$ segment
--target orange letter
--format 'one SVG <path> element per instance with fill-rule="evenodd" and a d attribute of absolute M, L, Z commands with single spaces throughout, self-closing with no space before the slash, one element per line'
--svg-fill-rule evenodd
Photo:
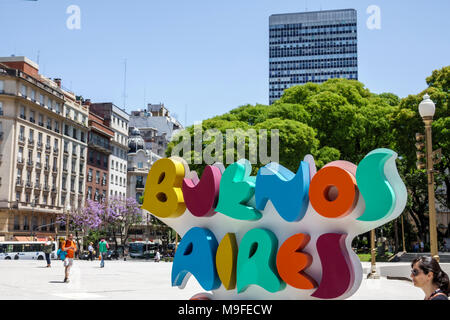
<path fill-rule="evenodd" d="M 339 218 L 348 215 L 355 208 L 358 197 L 358 192 L 355 177 L 347 171 L 341 168 L 330 166 L 331 167 L 326 167 L 317 172 L 311 182 L 309 192 L 309 196 L 312 207 L 321 215 L 328 218 Z M 331 196 L 332 188 L 337 191 L 337 195 Z"/>
<path fill-rule="evenodd" d="M 317 287 L 316 281 L 302 271 L 311 265 L 312 261 L 312 257 L 307 253 L 300 252 L 307 244 L 310 240 L 310 235 L 300 233 L 292 236 L 283 243 L 279 249 L 277 256 L 277 269 L 280 276 L 286 283 L 295 288 L 300 289 L 312 289 Z"/>

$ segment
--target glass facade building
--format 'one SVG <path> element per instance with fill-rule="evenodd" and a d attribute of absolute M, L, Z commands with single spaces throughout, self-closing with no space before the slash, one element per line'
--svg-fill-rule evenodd
<path fill-rule="evenodd" d="M 270 104 L 281 97 L 284 90 L 292 86 L 309 82 L 320 83 L 332 78 L 358 79 L 357 42 L 357 12 L 353 9 L 336 10 L 282 14 L 274 14 L 269 17 L 269 100 Z"/>

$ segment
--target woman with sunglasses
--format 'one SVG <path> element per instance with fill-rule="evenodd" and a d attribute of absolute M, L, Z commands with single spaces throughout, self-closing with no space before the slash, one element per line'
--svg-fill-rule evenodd
<path fill-rule="evenodd" d="M 434 258 L 423 256 L 422 257 L 414 259 L 411 264 L 412 269 L 411 274 L 414 286 L 421 288 L 425 294 L 425 300 L 448 300 L 448 296 L 450 291 L 449 277 L 441 268 L 438 262 Z"/>

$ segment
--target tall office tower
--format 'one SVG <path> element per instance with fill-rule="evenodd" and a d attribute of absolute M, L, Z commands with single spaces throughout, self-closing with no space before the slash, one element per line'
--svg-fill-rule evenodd
<path fill-rule="evenodd" d="M 344 78 L 358 80 L 357 41 L 357 12 L 353 9 L 336 10 L 270 15 L 269 20 L 269 102 L 271 104 L 282 96 L 284 90 L 293 86 L 309 82 L 320 83 L 332 78 Z"/>

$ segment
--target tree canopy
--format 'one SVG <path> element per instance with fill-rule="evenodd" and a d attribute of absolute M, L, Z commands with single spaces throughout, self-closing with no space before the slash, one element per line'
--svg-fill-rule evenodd
<path fill-rule="evenodd" d="M 321 84 L 311 83 L 294 86 L 285 90 L 281 98 L 270 105 L 257 104 L 240 106 L 226 113 L 203 121 L 200 128 L 202 134 L 209 129 L 215 129 L 222 134 L 223 140 L 228 129 L 239 129 L 243 131 L 254 129 L 259 136 L 259 129 L 279 130 L 279 163 L 294 172 L 306 154 L 313 154 L 318 168 L 333 160 L 346 160 L 358 164 L 367 153 L 377 148 L 389 148 L 395 150 L 399 155 L 398 165 L 408 189 L 409 200 L 406 210 L 414 221 L 419 232 L 420 239 L 424 239 L 428 221 L 428 197 L 426 189 L 426 171 L 416 169 L 416 160 L 415 136 L 417 132 L 424 133 L 424 125 L 417 108 L 427 92 L 436 105 L 436 112 L 432 126 L 433 134 L 433 149 L 442 148 L 443 160 L 434 168 L 440 172 L 436 176 L 436 186 L 446 185 L 446 192 L 437 192 L 437 199 L 448 208 L 450 204 L 450 122 L 449 103 L 450 65 L 439 70 L 435 70 L 426 80 L 427 87 L 419 93 L 400 98 L 392 93 L 372 93 L 359 80 L 331 79 Z M 199 155 L 194 152 L 194 139 L 189 141 L 192 151 L 182 156 L 186 159 L 191 159 L 190 169 L 201 173 L 206 163 L 193 163 L 194 157 Z M 235 151 L 227 149 L 225 141 L 219 141 L 218 147 L 223 148 L 223 153 L 232 152 L 235 156 L 234 162 L 239 160 Z M 171 156 L 173 148 L 182 140 L 178 138 L 171 141 L 166 155 Z M 247 156 L 252 147 L 247 136 L 244 142 Z M 253 174 L 263 165 L 258 158 L 258 163 L 253 166 Z M 194 126 L 186 128 L 190 136 L 194 137 Z M 213 139 L 201 143 L 204 151 Z M 271 147 L 269 138 L 268 153 Z"/>

